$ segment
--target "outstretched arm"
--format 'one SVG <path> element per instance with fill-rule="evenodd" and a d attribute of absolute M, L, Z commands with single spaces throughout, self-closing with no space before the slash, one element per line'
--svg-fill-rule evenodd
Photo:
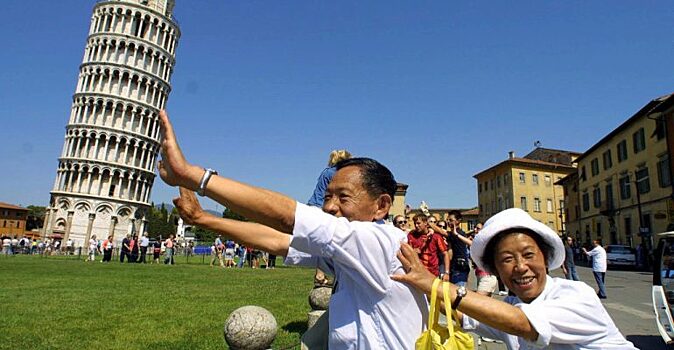
<path fill-rule="evenodd" d="M 291 233 L 293 229 L 296 203 L 293 199 L 278 193 L 248 185 L 222 177 L 213 175 L 207 185 L 205 194 L 219 203 L 236 212 L 252 220 L 284 233 Z M 194 191 L 198 189 L 200 180 L 204 174 L 204 169 L 187 162 L 179 146 L 172 126 L 165 111 L 161 111 L 160 116 L 162 136 L 161 151 L 162 159 L 159 163 L 159 174 L 163 181 L 172 186 L 179 186 Z"/>
<path fill-rule="evenodd" d="M 267 251 L 275 255 L 287 256 L 291 236 L 278 231 L 270 227 L 255 223 L 238 221 L 217 217 L 204 211 L 198 201 L 194 192 L 181 187 L 180 190 L 180 197 L 175 198 L 173 201 L 181 216 L 186 223 L 196 225 L 225 235 L 243 244 L 263 250 Z"/>
<path fill-rule="evenodd" d="M 467 295 L 463 298 L 458 307 L 459 311 L 479 321 L 496 329 L 533 341 L 538 338 L 538 333 L 525 314 L 521 309 L 493 298 L 480 295 L 469 290 Z M 403 275 L 391 275 L 392 280 L 407 283 L 430 296 L 433 281 L 436 277 L 427 270 L 421 263 L 417 255 L 409 245 L 403 242 L 398 253 L 398 258 L 407 273 Z M 449 282 L 449 294 L 452 301 L 457 294 L 457 286 Z M 438 295 L 442 296 L 442 283 L 438 287 Z"/>

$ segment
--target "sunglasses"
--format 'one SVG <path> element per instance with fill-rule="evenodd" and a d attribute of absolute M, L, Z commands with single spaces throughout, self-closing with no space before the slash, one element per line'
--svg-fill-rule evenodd
<path fill-rule="evenodd" d="M 438 225 L 438 227 L 445 229 L 446 227 L 446 225 Z"/>
<path fill-rule="evenodd" d="M 401 224 L 405 224 L 408 222 L 406 221 L 396 221 L 395 224 L 399 224 L 397 225 Z"/>

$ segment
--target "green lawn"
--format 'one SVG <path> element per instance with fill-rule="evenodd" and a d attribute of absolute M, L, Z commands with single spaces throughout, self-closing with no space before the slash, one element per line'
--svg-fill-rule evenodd
<path fill-rule="evenodd" d="M 233 310 L 244 305 L 257 305 L 272 311 L 280 327 L 273 348 L 284 349 L 299 343 L 300 334 L 306 330 L 306 316 L 310 308 L 307 299 L 312 286 L 313 269 L 283 267 L 279 257 L 276 270 L 211 268 L 200 263 L 201 259 L 191 259 L 190 264 L 164 265 L 122 264 L 116 262 L 105 264 L 98 262 L 88 263 L 68 257 L 0 256 L 0 349 L 226 349 L 222 332 L 224 321 Z"/>

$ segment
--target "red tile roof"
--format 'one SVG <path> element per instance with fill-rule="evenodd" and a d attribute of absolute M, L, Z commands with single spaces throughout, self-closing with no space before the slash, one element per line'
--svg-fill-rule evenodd
<path fill-rule="evenodd" d="M 28 209 L 18 206 L 2 202 L 0 202 L 0 208 L 8 209 L 21 210 L 28 211 Z"/>

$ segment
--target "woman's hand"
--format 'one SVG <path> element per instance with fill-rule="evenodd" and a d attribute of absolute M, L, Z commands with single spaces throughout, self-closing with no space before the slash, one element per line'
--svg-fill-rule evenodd
<path fill-rule="evenodd" d="M 165 111 L 161 110 L 159 116 L 160 118 L 162 139 L 161 144 L 161 159 L 158 164 L 159 174 L 162 180 L 170 186 L 179 186 L 191 189 L 197 189 L 200 178 L 203 174 L 203 170 L 188 163 L 185 158 L 179 146 L 171 124 Z"/>
<path fill-rule="evenodd" d="M 407 274 L 402 275 L 392 275 L 391 278 L 396 281 L 406 283 L 425 293 L 430 294 L 433 282 L 436 277 L 426 269 L 419 259 L 417 254 L 409 244 L 402 242 L 401 243 L 400 251 L 396 254 L 402 265 Z"/>

